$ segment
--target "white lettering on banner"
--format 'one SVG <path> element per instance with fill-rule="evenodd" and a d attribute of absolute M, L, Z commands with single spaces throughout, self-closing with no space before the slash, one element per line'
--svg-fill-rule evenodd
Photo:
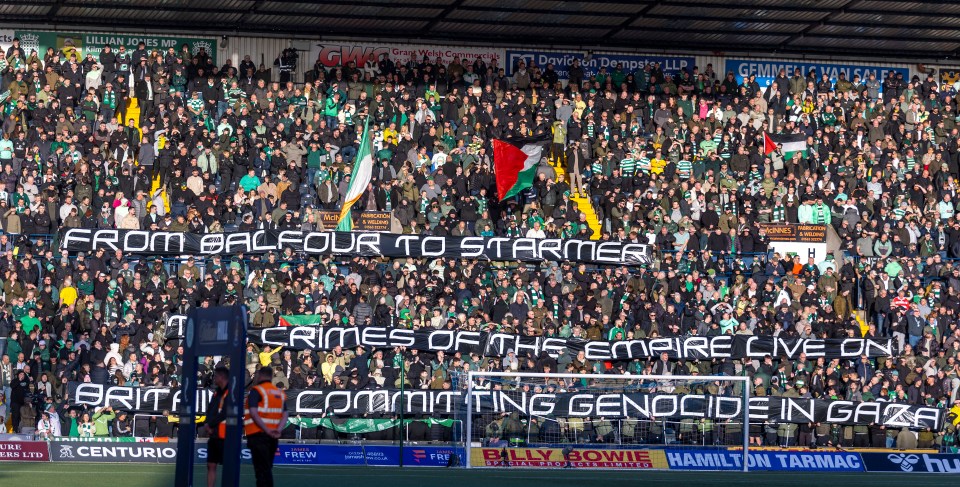
<path fill-rule="evenodd" d="M 786 412 L 786 417 L 788 421 L 793 421 L 793 413 L 795 411 L 805 417 L 807 422 L 814 422 L 815 414 L 814 409 L 815 403 L 811 402 L 807 402 L 808 409 L 803 409 L 802 404 L 795 401 L 787 400 L 783 400 L 780 408 Z"/>
<path fill-rule="evenodd" d="M 815 77 L 819 80 L 822 75 L 826 74 L 832 81 L 836 81 L 841 73 L 851 82 L 854 76 L 858 76 L 864 81 L 871 75 L 875 75 L 878 80 L 884 80 L 890 72 L 902 73 L 908 80 L 910 75 L 909 69 L 904 68 L 877 66 L 849 65 L 813 62 L 791 61 L 772 61 L 727 59 L 726 64 L 726 71 L 735 73 L 738 83 L 742 83 L 745 78 L 756 75 L 758 83 L 762 86 L 769 86 L 778 75 L 781 69 L 785 71 L 786 77 L 792 77 L 796 69 L 800 70 L 802 76 L 806 76 L 811 69 L 815 71 Z"/>
<path fill-rule="evenodd" d="M 922 457 L 926 468 L 926 472 L 935 473 L 960 473 L 960 459 L 956 458 L 951 459 L 947 458 L 940 459 L 928 454 L 923 454 Z"/>
<path fill-rule="evenodd" d="M 816 340 L 804 341 L 803 352 L 810 358 L 816 358 L 821 357 L 826 355 L 825 342 Z M 892 353 L 891 353 L 886 354 L 891 357 Z"/>
<path fill-rule="evenodd" d="M 76 390 L 73 395 L 76 404 L 87 404 L 97 406 L 103 404 L 103 386 L 99 384 L 87 383 L 82 383 Z"/>
<path fill-rule="evenodd" d="M 586 417 L 592 415 L 593 408 L 590 401 L 593 397 L 592 394 L 575 394 L 568 401 L 569 406 L 568 415 L 576 417 Z"/>
<path fill-rule="evenodd" d="M 940 409 L 924 407 L 915 409 L 914 418 L 911 424 L 922 424 L 926 423 L 935 424 L 939 424 L 941 417 L 941 413 Z"/>
<path fill-rule="evenodd" d="M 787 453 L 772 454 L 779 461 L 781 469 L 800 470 L 848 470 L 860 467 L 860 461 L 856 454 L 838 455 L 825 454 Z"/>
<path fill-rule="evenodd" d="M 388 347 L 386 328 L 366 327 L 361 331 L 361 342 L 374 347 Z"/>
<path fill-rule="evenodd" d="M 444 351 L 448 351 L 452 349 L 454 345 L 453 335 L 455 334 L 454 330 L 439 330 L 436 332 L 430 333 L 428 341 L 428 346 L 431 350 Z M 440 340 L 436 340 L 439 335 Z"/>
<path fill-rule="evenodd" d="M 863 465 L 858 454 L 854 453 L 812 452 L 797 451 L 780 453 L 770 452 L 749 452 L 746 463 L 751 470 L 799 470 L 818 471 L 831 470 L 862 471 Z M 703 469 L 724 469 L 739 470 L 742 466 L 742 454 L 738 452 L 695 452 L 673 451 L 666 451 L 666 457 L 671 468 Z"/>
<path fill-rule="evenodd" d="M 197 453 L 197 458 L 200 460 L 207 460 L 208 451 L 207 447 L 202 445 L 198 445 L 196 449 Z M 242 448 L 241 453 L 241 460 L 252 460 L 252 454 L 248 448 Z"/>
<path fill-rule="evenodd" d="M 391 343 L 395 346 L 401 346 L 412 347 L 416 342 L 413 330 L 401 329 L 394 329 L 390 331 L 390 337 Z"/>
<path fill-rule="evenodd" d="M 715 406 L 713 413 L 713 417 L 720 420 L 734 418 L 741 416 L 741 406 L 742 402 L 739 398 L 723 397 L 716 397 Z M 727 405 L 725 410 L 731 411 L 728 413 L 724 413 L 725 408 L 724 405 Z"/>
<path fill-rule="evenodd" d="M 710 353 L 706 358 L 728 358 L 733 357 L 731 353 L 733 344 L 733 337 L 727 336 L 720 336 L 710 340 Z"/>
<path fill-rule="evenodd" d="M 87 383 L 77 383 L 77 387 L 73 392 L 74 404 L 98 407 L 110 405 L 118 409 L 157 411 L 161 409 L 160 403 L 169 399 L 173 402 L 169 410 L 176 410 L 178 405 L 181 391 L 160 387 L 147 388 L 116 386 L 105 387 L 99 384 Z M 212 391 L 202 389 L 197 391 L 196 401 L 201 407 L 200 413 L 205 412 L 205 407 L 212 395 Z"/>
<path fill-rule="evenodd" d="M 628 53 L 600 53 L 594 52 L 588 61 L 582 52 L 563 52 L 521 51 L 507 50 L 506 55 L 507 63 L 505 67 L 508 75 L 513 75 L 517 66 L 522 59 L 527 65 L 535 64 L 544 70 L 548 64 L 553 64 L 559 79 L 569 79 L 570 68 L 574 61 L 579 61 L 586 77 L 594 75 L 602 68 L 607 68 L 608 72 L 612 72 L 620 64 L 624 73 L 628 73 L 642 71 L 647 64 L 659 63 L 662 70 L 667 74 L 676 75 L 681 71 L 691 68 L 695 62 L 695 58 L 688 56 L 673 56 L 651 55 Z"/>
<path fill-rule="evenodd" d="M 107 459 L 114 458 L 120 459 L 131 458 L 176 459 L 177 451 L 176 447 L 158 447 L 151 445 L 141 444 L 137 446 L 91 446 L 81 445 L 76 448 L 76 454 L 82 457 L 95 457 Z"/>
<path fill-rule="evenodd" d="M 881 403 L 875 402 L 869 402 L 867 403 L 863 403 L 862 407 L 858 407 L 854 413 L 853 420 L 858 423 L 868 424 L 875 421 L 876 418 L 880 417 Z"/>
<path fill-rule="evenodd" d="M 553 399 L 555 399 L 555 395 L 551 394 L 534 394 L 530 400 L 530 406 L 529 410 L 531 415 L 544 416 L 553 414 L 555 409 L 556 403 Z"/>
<path fill-rule="evenodd" d="M 474 391 L 475 412 L 521 412 L 527 414 L 545 413 L 578 417 L 596 415 L 613 418 L 644 418 L 677 416 L 691 418 L 709 417 L 716 419 L 739 418 L 742 414 L 741 398 L 698 394 L 679 395 L 655 393 L 533 393 L 518 391 Z M 884 402 L 862 402 L 813 400 L 809 399 L 756 397 L 749 400 L 750 418 L 756 421 L 776 420 L 794 423 L 818 422 L 822 421 L 849 424 L 882 424 L 889 427 L 938 428 L 943 413 L 941 409 Z M 409 412 L 449 415 L 459 411 L 464 399 L 461 391 L 406 391 L 401 397 L 400 390 L 290 390 L 288 408 L 299 414 L 319 414 L 324 412 L 342 414 L 388 413 L 397 411 L 402 400 Z M 154 412 L 166 409 L 177 411 L 180 391 L 166 388 L 106 387 L 100 385 L 70 382 L 70 390 L 77 404 L 98 407 L 109 405 L 134 411 Z M 212 391 L 200 390 L 196 399 L 201 408 L 207 404 Z"/>
<path fill-rule="evenodd" d="M 648 245 L 613 242 L 598 243 L 586 240 L 556 240 L 525 238 L 442 237 L 387 234 L 379 232 L 356 233 L 344 232 L 257 231 L 225 234 L 192 234 L 173 232 L 155 232 L 135 230 L 102 230 L 74 228 L 65 230 L 59 246 L 67 251 L 121 250 L 133 254 L 160 255 L 195 255 L 254 254 L 289 249 L 307 254 L 380 256 L 397 258 L 420 257 L 477 258 L 483 256 L 491 260 L 554 261 L 580 261 L 616 265 L 640 265 L 650 261 L 652 248 Z"/>
<path fill-rule="evenodd" d="M 469 258 L 481 256 L 484 249 L 483 238 L 479 237 L 465 237 L 461 242 L 462 256 Z"/>
<path fill-rule="evenodd" d="M 703 400 L 705 396 L 695 395 L 691 395 L 687 395 L 681 396 L 680 403 L 680 415 L 683 417 L 699 417 L 701 418 L 706 416 L 706 411 L 710 411 L 708 406 L 705 411 L 700 411 L 695 407 L 687 408 L 688 404 L 691 402 Z"/>
<path fill-rule="evenodd" d="M 345 348 L 350 348 L 351 344 L 359 343 L 360 336 L 358 328 L 330 328 L 325 331 L 323 339 L 329 349 L 338 346 Z M 333 335 L 338 335 L 339 339 L 335 341 L 331 339 Z M 347 341 L 348 336 L 352 341 Z"/>
<path fill-rule="evenodd" d="M 768 354 L 794 359 L 805 353 L 809 356 L 823 356 L 833 358 L 855 358 L 866 352 L 870 356 L 879 356 L 890 348 L 889 339 L 808 339 L 749 336 L 728 336 L 639 339 L 612 342 L 523 336 L 501 333 L 483 334 L 479 332 L 452 330 L 415 330 L 380 327 L 320 327 L 311 325 L 259 329 L 249 332 L 250 340 L 255 344 L 287 347 L 297 349 L 329 350 L 336 346 L 352 348 L 358 345 L 385 347 L 406 346 L 425 351 L 458 351 L 464 353 L 479 353 L 485 356 L 505 356 L 511 349 L 518 355 L 538 356 L 544 352 L 556 358 L 563 349 L 573 356 L 582 350 L 588 360 L 627 360 L 652 358 L 666 352 L 672 359 L 708 360 L 715 358 L 758 358 Z M 175 315 L 168 320 L 167 338 L 182 337 L 182 324 L 185 317 Z"/>
<path fill-rule="evenodd" d="M 893 404 L 892 407 L 888 408 L 893 410 L 893 414 L 886 419 L 886 423 L 890 424 L 892 426 L 896 426 L 900 427 L 905 426 L 911 426 L 910 422 L 905 420 L 901 420 L 901 417 L 907 413 L 909 409 L 906 405 L 897 404 Z"/>
<path fill-rule="evenodd" d="M 215 234 L 213 235 L 205 235 L 200 238 L 200 249 L 202 254 L 218 254 L 223 252 L 225 240 L 222 235 Z"/>
<path fill-rule="evenodd" d="M 894 356 L 893 347 L 893 341 L 888 341 L 885 345 L 881 342 L 870 340 L 865 343 L 863 351 L 860 353 L 865 353 L 872 357 L 875 356 Z"/>
<path fill-rule="evenodd" d="M 658 395 L 653 398 L 652 405 L 652 409 L 654 417 L 670 417 L 675 415 L 678 410 L 678 404 L 677 396 L 668 396 Z"/>
<path fill-rule="evenodd" d="M 853 404 L 846 401 L 836 401 L 830 403 L 827 409 L 827 422 L 835 422 L 842 423 L 850 420 L 852 416 L 852 412 L 848 409 L 851 404 Z"/>
<path fill-rule="evenodd" d="M 770 418 L 769 409 L 769 402 L 767 398 L 763 398 L 749 397 L 749 418 L 761 421 L 765 421 Z"/>
<path fill-rule="evenodd" d="M 307 345 L 312 343 L 316 343 L 318 329 L 309 327 L 297 327 L 290 331 L 290 342 L 295 343 L 301 342 Z"/>
<path fill-rule="evenodd" d="M 251 235 L 246 232 L 241 233 L 235 233 L 227 234 L 227 238 L 224 246 L 225 253 L 233 253 L 237 251 L 242 251 L 248 248 L 251 248 Z"/>
<path fill-rule="evenodd" d="M 326 412 L 324 407 L 316 408 L 311 408 L 305 404 L 313 403 L 322 404 L 322 401 L 313 401 L 310 396 L 322 396 L 326 393 L 323 391 L 316 391 L 306 390 L 297 395 L 295 401 L 295 411 L 304 414 L 321 414 Z"/>

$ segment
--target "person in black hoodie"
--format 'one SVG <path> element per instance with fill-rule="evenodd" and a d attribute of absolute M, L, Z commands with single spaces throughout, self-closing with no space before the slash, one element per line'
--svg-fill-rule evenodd
<path fill-rule="evenodd" d="M 112 50 L 111 46 L 105 45 L 99 55 L 99 60 L 103 70 L 102 81 L 105 84 L 113 81 L 116 75 L 117 65 L 116 61 L 117 61 L 116 55 Z"/>

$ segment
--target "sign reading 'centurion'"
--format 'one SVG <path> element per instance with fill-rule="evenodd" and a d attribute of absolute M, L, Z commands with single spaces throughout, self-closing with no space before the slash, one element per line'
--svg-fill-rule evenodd
<path fill-rule="evenodd" d="M 638 418 L 710 418 L 718 420 L 736 420 L 742 417 L 743 399 L 736 397 L 695 394 L 567 392 L 566 393 L 473 390 L 472 410 L 476 413 L 506 413 L 517 411 L 527 415 L 571 417 Z M 870 402 L 836 401 L 780 397 L 756 397 L 749 400 L 749 412 L 752 420 L 761 421 L 771 420 L 791 423 L 826 422 L 841 424 L 881 424 L 888 427 L 939 428 L 943 415 L 942 409 L 886 402 Z M 401 403 L 409 413 L 445 416 L 463 414 L 466 404 L 463 392 L 452 390 L 408 390 L 402 393 L 398 390 L 288 390 L 286 408 L 291 414 L 313 415 L 330 414 L 351 415 L 398 412 Z M 71 382 L 68 386 L 77 404 L 97 407 L 108 405 L 136 412 L 151 413 L 169 408 L 177 391 L 166 388 L 145 388 L 151 400 L 141 401 L 142 395 L 124 391 L 137 388 L 120 386 L 106 387 L 95 384 Z"/>
<path fill-rule="evenodd" d="M 128 254 L 155 255 L 182 255 L 259 254 L 282 251 L 287 248 L 310 255 L 356 255 L 370 257 L 416 257 L 479 258 L 496 261 L 573 261 L 617 265 L 640 265 L 650 262 L 651 249 L 649 245 L 624 242 L 597 242 L 588 240 L 560 239 L 452 237 L 405 235 L 374 232 L 340 232 L 260 231 L 207 234 L 126 230 L 103 230 L 72 228 L 63 233 L 59 248 L 70 251 L 121 250 Z"/>

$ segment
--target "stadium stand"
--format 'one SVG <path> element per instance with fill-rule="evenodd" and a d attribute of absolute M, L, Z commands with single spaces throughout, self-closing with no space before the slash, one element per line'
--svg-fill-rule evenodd
<path fill-rule="evenodd" d="M 104 45 L 96 56 L 51 46 L 44 53 L 25 49 L 18 38 L 0 58 L 4 118 L 0 143 L 0 263 L 3 305 L 0 309 L 0 408 L 10 432 L 52 437 L 174 436 L 171 410 L 109 411 L 78 404 L 75 392 L 85 384 L 122 388 L 177 388 L 181 380 L 176 322 L 196 307 L 245 304 L 254 338 L 280 327 L 374 327 L 425 333 L 442 330 L 560 340 L 567 344 L 724 337 L 742 344 L 752 337 L 772 343 L 825 343 L 841 350 L 824 359 L 788 351 L 753 356 L 682 356 L 590 359 L 585 355 L 510 350 L 444 353 L 425 347 L 313 347 L 253 339 L 244 367 L 273 366 L 277 384 L 290 391 L 463 390 L 467 370 L 752 376 L 754 397 L 899 404 L 942 411 L 936 425 L 893 428 L 880 423 L 822 422 L 750 424 L 755 445 L 950 448 L 957 444 L 951 408 L 958 404 L 960 336 L 960 219 L 956 216 L 960 154 L 956 95 L 960 84 L 891 70 L 884 76 L 831 77 L 813 70 L 778 71 L 766 87 L 752 77 L 692 65 L 670 70 L 659 63 L 586 71 L 575 62 L 560 72 L 529 58 L 432 60 L 383 54 L 360 65 L 310 59 L 296 82 L 284 71 L 293 53 L 248 53 L 277 59 L 275 74 L 250 59 L 218 66 L 212 54 L 184 43 L 165 52 L 141 46 L 119 52 Z M 351 209 L 355 228 L 419 237 L 590 240 L 645 248 L 642 262 L 584 259 L 476 259 L 454 254 L 427 256 L 320 255 L 285 245 L 264 253 L 145 252 L 99 245 L 72 248 L 67 231 L 139 231 L 195 234 L 333 231 L 364 153 L 363 139 L 372 144 L 372 176 Z M 654 421 L 611 425 L 599 421 L 533 429 L 527 421 L 489 415 L 474 426 L 487 444 L 498 445 L 521 430 L 525 442 L 666 443 L 665 428 Z M 285 435 L 290 438 L 392 440 L 400 434 L 425 441 L 455 441 L 457 416 L 433 417 L 418 412 L 416 430 L 365 431 L 342 425 L 352 419 L 392 420 L 394 414 L 324 413 L 297 415 Z M 535 177 L 501 202 L 496 141 L 537 146 Z M 797 231 L 798 225 L 821 233 L 832 248 L 812 256 L 781 250 L 771 232 Z M 677 423 L 691 444 L 738 444 L 733 428 Z M 540 388 L 564 394 L 588 387 L 575 381 L 495 384 L 501 391 Z M 844 352 L 848 338 L 888 346 L 890 353 Z M 736 391 L 695 383 L 668 392 L 736 395 Z M 618 391 L 663 393 L 663 386 L 630 383 Z M 216 361 L 210 358 L 201 372 L 208 385 Z"/>

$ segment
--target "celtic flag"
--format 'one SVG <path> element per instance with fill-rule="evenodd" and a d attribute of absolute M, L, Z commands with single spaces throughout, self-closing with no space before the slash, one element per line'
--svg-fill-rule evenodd
<path fill-rule="evenodd" d="M 353 224 L 351 209 L 355 202 L 359 200 L 366 189 L 371 179 L 373 166 L 372 149 L 372 141 L 369 135 L 369 116 L 364 124 L 363 132 L 352 173 L 349 187 L 339 215 L 337 231 L 351 231 Z"/>

